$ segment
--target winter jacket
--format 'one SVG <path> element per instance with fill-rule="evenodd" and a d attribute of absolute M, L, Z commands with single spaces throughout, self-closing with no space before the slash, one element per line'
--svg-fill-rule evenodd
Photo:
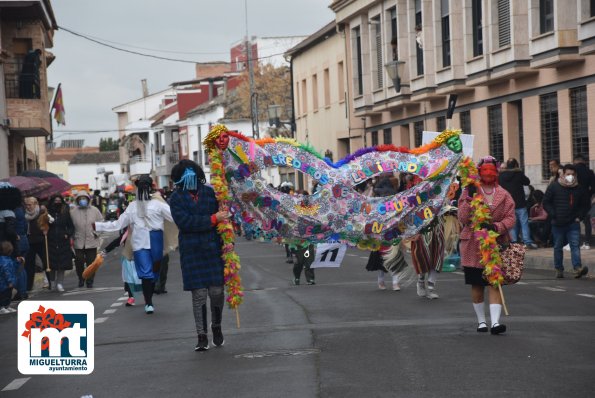
<path fill-rule="evenodd" d="M 595 175 L 592 170 L 588 168 L 588 166 L 584 163 L 577 163 L 575 165 L 578 184 L 586 191 L 590 198 L 591 195 L 595 193 Z"/>
<path fill-rule="evenodd" d="M 519 169 L 501 170 L 499 177 L 499 183 L 504 189 L 510 193 L 515 203 L 515 209 L 518 209 L 526 207 L 526 200 L 523 186 L 524 187 L 530 185 L 530 181 L 523 171 Z"/>
<path fill-rule="evenodd" d="M 48 245 L 50 265 L 51 270 L 69 270 L 73 268 L 72 262 L 73 254 L 70 244 L 70 240 L 74 233 L 74 226 L 69 213 L 68 206 L 64 204 L 65 208 L 61 211 L 57 212 L 50 210 L 50 215 L 55 219 L 50 225 L 48 233 Z"/>
<path fill-rule="evenodd" d="M 100 240 L 98 234 L 93 229 L 93 223 L 103 221 L 103 217 L 97 208 L 90 205 L 89 206 L 83 207 L 78 206 L 70 210 L 70 216 L 75 229 L 74 238 L 74 249 L 83 249 L 98 248 L 100 244 Z"/>
<path fill-rule="evenodd" d="M 549 185 L 544 196 L 543 205 L 546 211 L 551 218 L 553 226 L 566 226 L 574 223 L 577 219 L 582 220 L 587 214 L 590 208 L 590 197 L 587 196 L 586 190 L 579 185 L 572 187 L 565 187 L 560 184 L 558 180 Z"/>
<path fill-rule="evenodd" d="M 11 210 L 0 210 L 0 241 L 7 241 L 11 242 L 15 250 L 17 249 L 17 243 L 16 220 L 15 213 Z"/>
<path fill-rule="evenodd" d="M 17 245 L 16 251 L 16 255 L 20 256 L 24 256 L 29 251 L 28 230 L 28 223 L 25 217 L 24 208 L 20 207 L 15 210 L 16 223 L 15 226 L 16 232 L 19 238 Z"/>
<path fill-rule="evenodd" d="M 11 257 L 7 256 L 0 256 L 0 292 L 8 289 L 10 284 L 15 288 L 17 282 L 15 272 L 16 267 L 15 264 L 16 260 Z"/>
<path fill-rule="evenodd" d="M 28 240 L 30 245 L 40 244 L 44 244 L 45 240 L 43 233 L 39 227 L 38 223 L 39 215 L 33 219 L 28 221 Z"/>

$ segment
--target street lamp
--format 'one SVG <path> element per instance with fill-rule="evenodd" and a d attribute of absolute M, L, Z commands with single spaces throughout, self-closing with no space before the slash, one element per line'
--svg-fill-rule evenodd
<path fill-rule="evenodd" d="M 267 110 L 268 114 L 269 121 L 269 125 L 272 126 L 280 127 L 281 125 L 280 117 L 281 113 L 281 105 L 277 105 L 273 104 L 274 105 L 269 105 Z"/>
<path fill-rule="evenodd" d="M 400 76 L 402 76 L 405 63 L 406 62 L 398 60 L 394 60 L 385 64 L 385 68 L 389 76 L 393 82 L 396 92 L 401 92 L 401 80 Z"/>

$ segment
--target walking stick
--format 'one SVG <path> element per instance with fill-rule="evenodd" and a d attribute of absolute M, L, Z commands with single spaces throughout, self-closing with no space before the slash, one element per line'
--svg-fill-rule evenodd
<path fill-rule="evenodd" d="M 240 321 L 239 312 L 238 308 L 235 309 L 236 317 L 236 324 L 238 329 L 240 329 Z"/>
<path fill-rule="evenodd" d="M 46 261 L 46 272 L 48 272 L 49 273 L 51 271 L 49 261 L 49 256 L 48 241 L 47 234 L 44 234 L 45 242 Z"/>
<path fill-rule="evenodd" d="M 501 285 L 499 284 L 498 283 L 498 288 L 502 302 L 503 307 L 504 309 L 505 315 L 509 315 L 505 301 Z"/>

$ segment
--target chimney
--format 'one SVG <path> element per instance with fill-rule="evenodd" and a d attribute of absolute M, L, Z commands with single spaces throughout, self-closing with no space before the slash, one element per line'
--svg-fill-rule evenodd
<path fill-rule="evenodd" d="M 147 82 L 147 79 L 142 79 L 141 82 L 142 88 L 143 98 L 147 97 L 149 94 Z"/>
<path fill-rule="evenodd" d="M 214 82 L 212 78 L 209 78 L 208 81 L 209 86 L 208 87 L 208 97 L 209 101 L 213 99 L 214 97 Z"/>

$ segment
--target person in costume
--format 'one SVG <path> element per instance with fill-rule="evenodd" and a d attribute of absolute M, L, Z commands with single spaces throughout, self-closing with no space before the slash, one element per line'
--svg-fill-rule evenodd
<path fill-rule="evenodd" d="M 412 264 L 415 271 L 418 276 L 417 285 L 417 294 L 421 297 L 426 297 L 430 299 L 436 299 L 440 297 L 436 292 L 435 286 L 438 273 L 442 271 L 446 250 L 445 246 L 454 239 L 456 242 L 458 231 L 458 221 L 456 217 L 456 209 L 446 205 L 442 210 L 440 215 L 435 220 L 435 224 L 430 224 L 430 228 L 415 236 L 411 241 L 411 250 Z M 455 246 L 451 242 L 449 246 Z"/>
<path fill-rule="evenodd" d="M 118 237 L 116 238 L 104 248 L 100 254 L 105 258 L 109 253 L 118 247 L 123 246 L 123 249 L 121 255 L 122 277 L 124 284 L 124 290 L 129 296 L 125 305 L 128 307 L 135 305 L 135 300 L 134 293 L 137 292 L 142 291 L 142 283 L 137 274 L 134 264 L 132 251 L 129 238 L 127 240 L 130 230 L 128 227 L 121 231 Z"/>
<path fill-rule="evenodd" d="M 515 202 L 509 193 L 498 185 L 498 168 L 496 160 L 490 156 L 480 160 L 478 165 L 479 177 L 479 188 L 471 184 L 464 189 L 458 203 L 458 218 L 463 227 L 460 236 L 461 263 L 464 270 L 466 284 L 471 285 L 471 296 L 478 323 L 477 332 L 488 332 L 485 315 L 484 302 L 484 289 L 488 286 L 489 305 L 491 322 L 490 333 L 495 334 L 506 332 L 506 326 L 499 323 L 502 306 L 502 300 L 497 288 L 488 284 L 482 276 L 484 266 L 480 262 L 481 258 L 479 240 L 475 237 L 472 224 L 473 208 L 471 204 L 472 199 L 477 195 L 489 208 L 492 219 L 490 224 L 481 226 L 485 229 L 499 233 L 498 242 L 505 243 L 509 241 L 509 232 L 515 225 Z"/>
<path fill-rule="evenodd" d="M 145 305 L 144 309 L 147 314 L 154 314 L 153 296 L 155 281 L 158 276 L 160 264 L 163 257 L 164 243 L 164 221 L 173 221 L 169 206 L 165 203 L 151 198 L 151 193 L 153 181 L 149 175 L 142 175 L 136 180 L 137 192 L 137 200 L 131 203 L 117 221 L 95 223 L 95 230 L 99 232 L 117 232 L 128 226 L 132 226 L 132 245 L 134 261 L 138 276 L 141 280 Z"/>
<path fill-rule="evenodd" d="M 204 351 L 208 349 L 206 300 L 208 295 L 210 300 L 211 318 L 211 328 L 213 335 L 213 345 L 218 346 L 225 344 L 221 326 L 224 301 L 224 263 L 222 257 L 222 240 L 216 228 L 218 224 L 231 216 L 228 211 L 220 210 L 213 188 L 206 185 L 206 179 L 203 171 L 198 164 L 189 160 L 181 160 L 172 170 L 171 177 L 176 187 L 170 198 L 171 211 L 173 218 L 179 229 L 179 249 L 184 291 L 191 291 L 193 310 L 198 340 L 195 351 Z"/>

